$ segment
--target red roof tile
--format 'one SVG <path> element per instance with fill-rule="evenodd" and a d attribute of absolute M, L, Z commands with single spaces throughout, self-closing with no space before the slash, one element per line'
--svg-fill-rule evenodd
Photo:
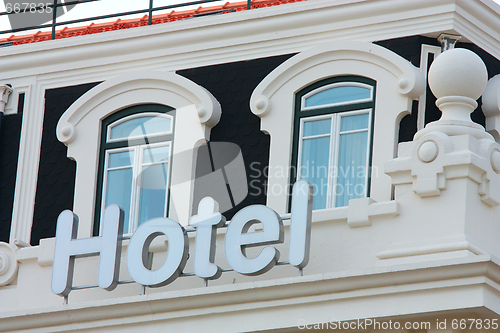
<path fill-rule="evenodd" d="M 119 19 L 113 22 L 99 23 L 91 23 L 87 26 L 75 27 L 70 28 L 66 27 L 56 31 L 55 38 L 59 39 L 71 37 L 99 33 L 109 31 L 126 29 L 136 27 L 148 25 L 148 15 L 145 15 L 141 18 L 137 18 L 125 20 Z M 228 13 L 234 11 L 242 11 L 247 9 L 247 1 L 231 3 L 227 2 L 223 5 L 206 7 L 199 7 L 193 10 L 177 11 L 173 10 L 167 14 L 153 15 L 152 24 L 158 24 L 181 20 L 193 17 L 202 14 L 216 12 Z M 14 45 L 33 43 L 52 39 L 50 31 L 43 32 L 39 31 L 33 34 L 16 36 L 12 35 L 7 38 L 0 39 L 0 43 L 13 42 Z M 252 9 L 258 8 L 275 6 L 288 3 L 300 2 L 306 0 L 252 0 Z"/>

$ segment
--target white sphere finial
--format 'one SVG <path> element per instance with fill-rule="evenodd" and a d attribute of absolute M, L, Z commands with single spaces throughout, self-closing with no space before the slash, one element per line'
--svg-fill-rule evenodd
<path fill-rule="evenodd" d="M 462 96 L 477 100 L 481 95 L 486 87 L 488 76 L 486 67 L 480 57 L 472 51 L 461 48 L 446 51 L 437 57 L 433 62 L 430 68 L 428 76 L 429 85 L 433 93 L 438 99 L 443 97 L 452 96 Z"/>
<path fill-rule="evenodd" d="M 481 58 L 473 52 L 469 50 L 461 48 L 456 48 L 445 51 L 435 59 L 430 68 L 428 76 L 428 82 L 431 90 L 437 99 L 436 104 L 442 113 L 441 119 L 427 124 L 425 128 L 416 133 L 414 140 L 417 140 L 426 134 L 432 132 L 439 132 L 444 133 L 450 136 L 468 134 L 480 139 L 486 138 L 493 139 L 490 134 L 486 133 L 482 126 L 473 122 L 469 115 L 477 108 L 478 104 L 476 101 L 482 94 L 486 88 L 488 76 L 486 67 Z"/>

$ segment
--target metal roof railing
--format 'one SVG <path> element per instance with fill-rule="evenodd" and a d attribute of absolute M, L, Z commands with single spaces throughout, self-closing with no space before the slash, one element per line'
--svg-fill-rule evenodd
<path fill-rule="evenodd" d="M 52 4 L 48 3 L 41 4 L 41 3 L 34 7 L 28 7 L 22 8 L 19 6 L 12 5 L 4 12 L 0 12 L 0 16 L 9 15 L 25 14 L 27 10 L 32 13 L 45 11 L 48 13 L 52 13 L 52 18 L 51 23 L 46 24 L 29 26 L 23 27 L 0 31 L 0 34 L 12 33 L 36 29 L 51 28 L 51 39 L 56 39 L 56 28 L 59 26 L 104 19 L 137 14 L 147 13 L 148 17 L 148 25 L 152 25 L 153 19 L 153 13 L 156 11 L 172 9 L 214 2 L 220 2 L 220 0 L 202 0 L 187 2 L 177 4 L 155 7 L 153 4 L 154 0 L 149 0 L 149 7 L 146 9 L 122 12 L 112 14 L 97 16 L 87 17 L 75 20 L 61 22 L 57 22 L 57 8 L 61 7 L 70 6 L 104 0 L 81 0 L 62 2 L 58 2 L 61 0 L 53 0 Z M 251 9 L 252 0 L 247 0 L 247 10 Z M 29 5 L 23 2 L 23 5 Z"/>

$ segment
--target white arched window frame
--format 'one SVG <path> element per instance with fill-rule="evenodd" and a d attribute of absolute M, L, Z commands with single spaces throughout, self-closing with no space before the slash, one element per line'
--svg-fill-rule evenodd
<path fill-rule="evenodd" d="M 56 131 L 58 139 L 68 146 L 68 157 L 77 161 L 74 203 L 73 211 L 80 217 L 78 233 L 79 237 L 89 237 L 93 234 L 100 146 L 102 121 L 112 114 L 129 107 L 144 104 L 157 104 L 167 106 L 175 110 L 173 129 L 170 193 L 168 216 L 186 226 L 191 213 L 191 206 L 195 168 L 195 155 L 188 153 L 201 144 L 209 140 L 211 128 L 217 124 L 221 115 L 220 105 L 208 91 L 191 81 L 175 73 L 156 71 L 140 71 L 126 74 L 107 80 L 90 90 L 73 103 L 60 119 Z"/>
<path fill-rule="evenodd" d="M 313 219 L 346 220 L 352 226 L 370 225 L 369 216 L 359 216 L 355 212 L 370 211 L 356 208 L 378 202 L 377 209 L 373 209 L 374 214 L 396 213 L 398 206 L 390 202 L 392 198 L 392 187 L 391 178 L 383 172 L 385 163 L 395 157 L 398 139 L 399 122 L 403 117 L 411 112 L 412 100 L 417 99 L 424 92 L 425 82 L 419 70 L 402 57 L 380 46 L 362 42 L 341 41 L 322 45 L 302 52 L 292 57 L 279 66 L 267 76 L 263 80 L 255 89 L 251 97 L 250 106 L 252 112 L 261 118 L 261 130 L 271 135 L 271 142 L 269 167 L 271 176 L 274 169 L 285 170 L 275 177 L 270 176 L 267 181 L 268 193 L 281 193 L 281 195 L 267 195 L 267 205 L 281 214 L 287 214 L 289 207 L 288 189 L 290 185 L 294 135 L 293 128 L 296 93 L 315 82 L 338 76 L 356 76 L 369 78 L 377 83 L 374 109 L 379 111 L 373 121 L 373 153 L 370 174 L 370 197 L 350 200 L 348 207 L 340 207 L 317 211 L 313 215 Z"/>

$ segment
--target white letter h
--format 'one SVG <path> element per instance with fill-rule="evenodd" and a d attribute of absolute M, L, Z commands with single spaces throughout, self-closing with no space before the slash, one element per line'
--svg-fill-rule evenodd
<path fill-rule="evenodd" d="M 83 257 L 100 255 L 99 271 L 98 278 L 98 286 L 109 291 L 114 290 L 118 283 L 118 279 L 121 254 L 124 215 L 123 210 L 116 205 L 111 205 L 106 208 L 102 222 L 102 236 L 83 239 L 77 239 L 78 221 L 78 216 L 69 210 L 62 211 L 57 220 L 56 238 L 52 279 L 52 291 L 56 294 L 67 297 L 72 289 L 72 285 L 74 268 L 74 261 L 76 257 Z"/>

